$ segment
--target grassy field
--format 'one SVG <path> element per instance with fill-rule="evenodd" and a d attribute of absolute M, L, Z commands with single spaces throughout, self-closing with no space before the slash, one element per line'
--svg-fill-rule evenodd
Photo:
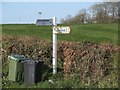
<path fill-rule="evenodd" d="M 116 44 L 118 40 L 118 24 L 93 24 L 87 25 L 88 24 L 84 25 L 76 25 L 70 26 L 72 30 L 70 34 L 66 35 L 58 35 L 58 40 L 73 41 L 89 41 L 101 43 L 101 42 L 112 43 Z M 15 36 L 21 35 L 25 35 L 37 37 L 43 39 L 53 40 L 52 39 L 52 27 L 46 26 L 48 27 L 44 26 L 37 26 L 33 24 L 29 25 L 3 25 L 2 27 L 2 31 L 3 35 L 17 35 Z"/>

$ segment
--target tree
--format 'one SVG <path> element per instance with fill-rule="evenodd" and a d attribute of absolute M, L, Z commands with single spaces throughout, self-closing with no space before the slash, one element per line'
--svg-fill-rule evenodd
<path fill-rule="evenodd" d="M 80 17 L 80 21 L 83 23 L 85 23 L 87 20 L 87 13 L 86 9 L 83 9 L 78 12 L 78 16 Z"/>
<path fill-rule="evenodd" d="M 114 22 L 117 16 L 118 18 L 118 3 L 116 2 L 109 2 L 110 6 L 110 10 L 112 19 Z"/>
<path fill-rule="evenodd" d="M 59 21 L 63 24 L 66 24 L 66 20 L 63 18 Z"/>
<path fill-rule="evenodd" d="M 66 17 L 61 19 L 60 22 L 63 24 L 71 24 L 72 18 L 72 16 L 71 15 L 67 15 Z"/>
<path fill-rule="evenodd" d="M 103 23 L 116 22 L 118 18 L 118 3 L 116 2 L 105 2 L 101 3 L 97 3 L 91 6 L 90 9 L 80 9 L 82 10 L 78 11 L 78 14 L 73 17 L 71 15 L 67 15 L 67 17 L 63 20 L 62 18 L 62 22 L 66 23 L 67 24 L 74 24 L 89 23 Z"/>
<path fill-rule="evenodd" d="M 105 3 L 100 3 L 92 5 L 91 9 L 92 9 L 94 16 L 94 20 L 95 18 L 96 22 L 101 23 L 111 22 L 115 20 L 115 18 L 118 14 L 118 9 L 117 2 L 103 2 Z"/>

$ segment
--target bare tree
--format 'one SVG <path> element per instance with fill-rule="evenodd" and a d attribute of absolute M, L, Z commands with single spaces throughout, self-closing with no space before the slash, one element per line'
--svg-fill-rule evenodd
<path fill-rule="evenodd" d="M 63 24 L 66 24 L 66 20 L 63 18 L 59 21 Z"/>
<path fill-rule="evenodd" d="M 73 16 L 69 15 L 64 19 L 66 20 L 60 20 L 63 22 L 67 24 L 74 24 L 89 23 L 105 23 L 112 22 L 116 22 L 118 18 L 118 3 L 116 2 L 105 2 L 101 3 L 97 3 L 91 6 L 90 9 L 81 9 L 76 16 L 72 17 Z"/>
<path fill-rule="evenodd" d="M 86 9 L 83 9 L 78 12 L 78 16 L 80 17 L 80 21 L 83 23 L 85 23 L 87 20 L 86 21 L 87 17 L 87 13 Z"/>
<path fill-rule="evenodd" d="M 92 8 L 91 8 L 95 16 L 94 19 L 97 21 L 95 22 L 101 23 L 108 22 L 112 22 L 115 18 L 116 15 L 118 15 L 118 11 L 117 2 L 103 2 L 105 3 L 101 3 L 93 5 Z"/>
<path fill-rule="evenodd" d="M 71 15 L 67 15 L 66 17 L 61 19 L 60 22 L 64 24 L 69 24 L 72 18 L 72 16 Z"/>

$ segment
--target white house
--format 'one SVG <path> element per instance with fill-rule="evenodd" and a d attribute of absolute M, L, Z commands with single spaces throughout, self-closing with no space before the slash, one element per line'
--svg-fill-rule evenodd
<path fill-rule="evenodd" d="M 53 23 L 53 19 L 37 19 L 36 24 L 38 26 L 51 26 Z"/>

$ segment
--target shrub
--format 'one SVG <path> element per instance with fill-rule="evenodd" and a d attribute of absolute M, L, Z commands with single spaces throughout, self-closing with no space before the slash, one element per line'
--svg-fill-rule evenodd
<path fill-rule="evenodd" d="M 84 85 L 91 85 L 98 82 L 100 79 L 106 75 L 109 75 L 111 71 L 113 68 L 113 56 L 119 49 L 119 47 L 112 45 L 104 44 L 100 44 L 88 42 L 69 42 L 63 41 L 58 43 L 58 60 L 59 64 L 64 64 L 58 66 L 63 66 L 64 72 L 64 78 L 67 79 L 68 77 L 72 77 L 77 75 L 77 79 L 81 81 Z M 41 60 L 48 66 L 47 69 L 50 68 L 50 69 L 45 71 L 43 75 L 43 81 L 51 75 L 49 74 L 52 67 L 52 42 L 45 40 L 38 40 L 37 38 L 25 36 L 26 37 L 18 37 L 6 36 L 4 37 L 3 38 L 2 57 L 3 69 L 5 69 L 8 64 L 7 57 L 9 55 L 12 53 L 21 54 L 25 55 L 26 57 L 36 59 Z M 7 76 L 8 70 L 4 70 L 3 75 Z M 60 68 L 62 67 L 57 67 Z"/>

